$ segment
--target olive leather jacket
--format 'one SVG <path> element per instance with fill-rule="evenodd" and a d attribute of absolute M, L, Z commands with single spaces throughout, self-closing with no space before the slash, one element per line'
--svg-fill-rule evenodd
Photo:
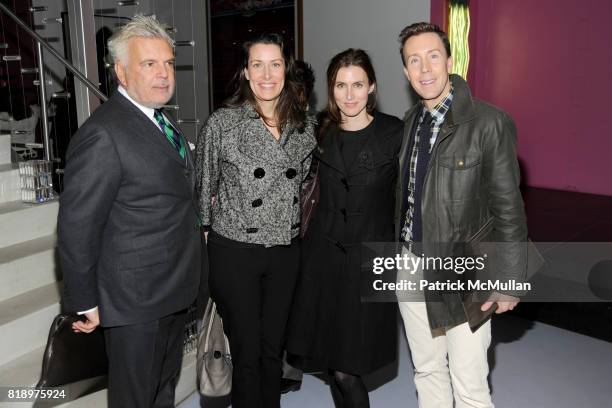
<path fill-rule="evenodd" d="M 498 251 L 495 276 L 504 279 L 523 279 L 526 272 L 525 257 L 522 250 L 527 239 L 527 231 L 524 207 L 519 188 L 520 172 L 516 154 L 516 128 L 512 120 L 506 113 L 487 103 L 473 99 L 466 82 L 459 76 L 452 74 L 450 78 L 454 91 L 453 102 L 437 137 L 426 173 L 421 197 L 423 252 L 426 256 L 459 256 L 457 248 L 464 248 L 475 241 L 502 242 L 503 251 Z M 469 321 L 473 331 L 489 317 L 479 312 L 479 307 L 468 308 L 465 301 L 466 293 L 426 293 L 428 316 L 431 329 L 446 328 Z M 406 113 L 404 135 L 400 156 L 400 170 L 410 159 L 409 148 L 423 104 L 418 103 Z M 400 171 L 396 199 L 396 238 L 400 235 L 403 210 L 401 204 L 407 188 L 407 180 L 403 179 Z M 519 295 L 515 292 L 499 291 L 506 294 Z"/>

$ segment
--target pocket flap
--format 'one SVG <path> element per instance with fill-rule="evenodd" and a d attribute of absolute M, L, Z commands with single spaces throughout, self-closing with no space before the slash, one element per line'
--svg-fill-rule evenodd
<path fill-rule="evenodd" d="M 454 155 L 444 155 L 440 156 L 439 160 L 439 164 L 444 167 L 455 170 L 461 170 L 468 169 L 477 165 L 481 162 L 481 156 L 477 154 L 456 154 Z"/>

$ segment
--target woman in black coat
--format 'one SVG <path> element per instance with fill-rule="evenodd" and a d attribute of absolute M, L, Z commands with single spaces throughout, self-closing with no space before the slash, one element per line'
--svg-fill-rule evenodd
<path fill-rule="evenodd" d="M 327 70 L 328 90 L 328 106 L 319 128 L 319 147 L 314 156 L 314 166 L 318 166 L 320 199 L 303 241 L 302 270 L 291 315 L 287 350 L 296 357 L 295 362 L 306 370 L 328 370 L 333 377 L 330 381 L 334 401 L 338 407 L 368 407 L 370 402 L 361 376 L 396 361 L 397 344 L 396 305 L 392 303 L 366 303 L 360 301 L 360 263 L 363 242 L 394 241 L 394 202 L 399 152 L 403 131 L 403 122 L 396 118 L 374 110 L 376 82 L 373 68 L 368 55 L 362 50 L 349 49 L 333 57 Z"/>

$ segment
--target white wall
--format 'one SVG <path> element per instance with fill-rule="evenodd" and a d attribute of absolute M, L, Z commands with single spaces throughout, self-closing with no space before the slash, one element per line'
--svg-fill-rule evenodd
<path fill-rule="evenodd" d="M 413 102 L 407 82 L 403 75 L 401 59 L 399 52 L 398 34 L 405 26 L 418 21 L 430 21 L 430 0 L 303 0 L 304 46 L 304 60 L 312 65 L 316 76 L 315 89 L 318 109 L 324 108 L 327 98 L 325 73 L 330 59 L 336 54 L 348 48 L 361 48 L 367 51 L 373 62 L 378 82 L 378 107 L 381 111 L 401 117 Z"/>

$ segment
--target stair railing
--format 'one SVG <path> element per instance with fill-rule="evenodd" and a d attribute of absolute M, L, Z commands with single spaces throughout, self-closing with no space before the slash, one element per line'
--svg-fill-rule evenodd
<path fill-rule="evenodd" d="M 48 124 L 48 115 L 46 102 L 45 75 L 43 56 L 42 51 L 43 47 L 48 51 L 94 94 L 103 102 L 107 100 L 107 96 L 103 94 L 93 82 L 92 82 L 58 52 L 45 41 L 44 38 L 35 32 L 5 5 L 0 2 L 0 10 L 8 16 L 26 32 L 31 37 L 36 40 L 37 46 L 37 59 L 39 79 L 39 88 L 41 104 L 41 113 L 44 155 L 45 160 L 51 160 L 51 154 Z"/>

